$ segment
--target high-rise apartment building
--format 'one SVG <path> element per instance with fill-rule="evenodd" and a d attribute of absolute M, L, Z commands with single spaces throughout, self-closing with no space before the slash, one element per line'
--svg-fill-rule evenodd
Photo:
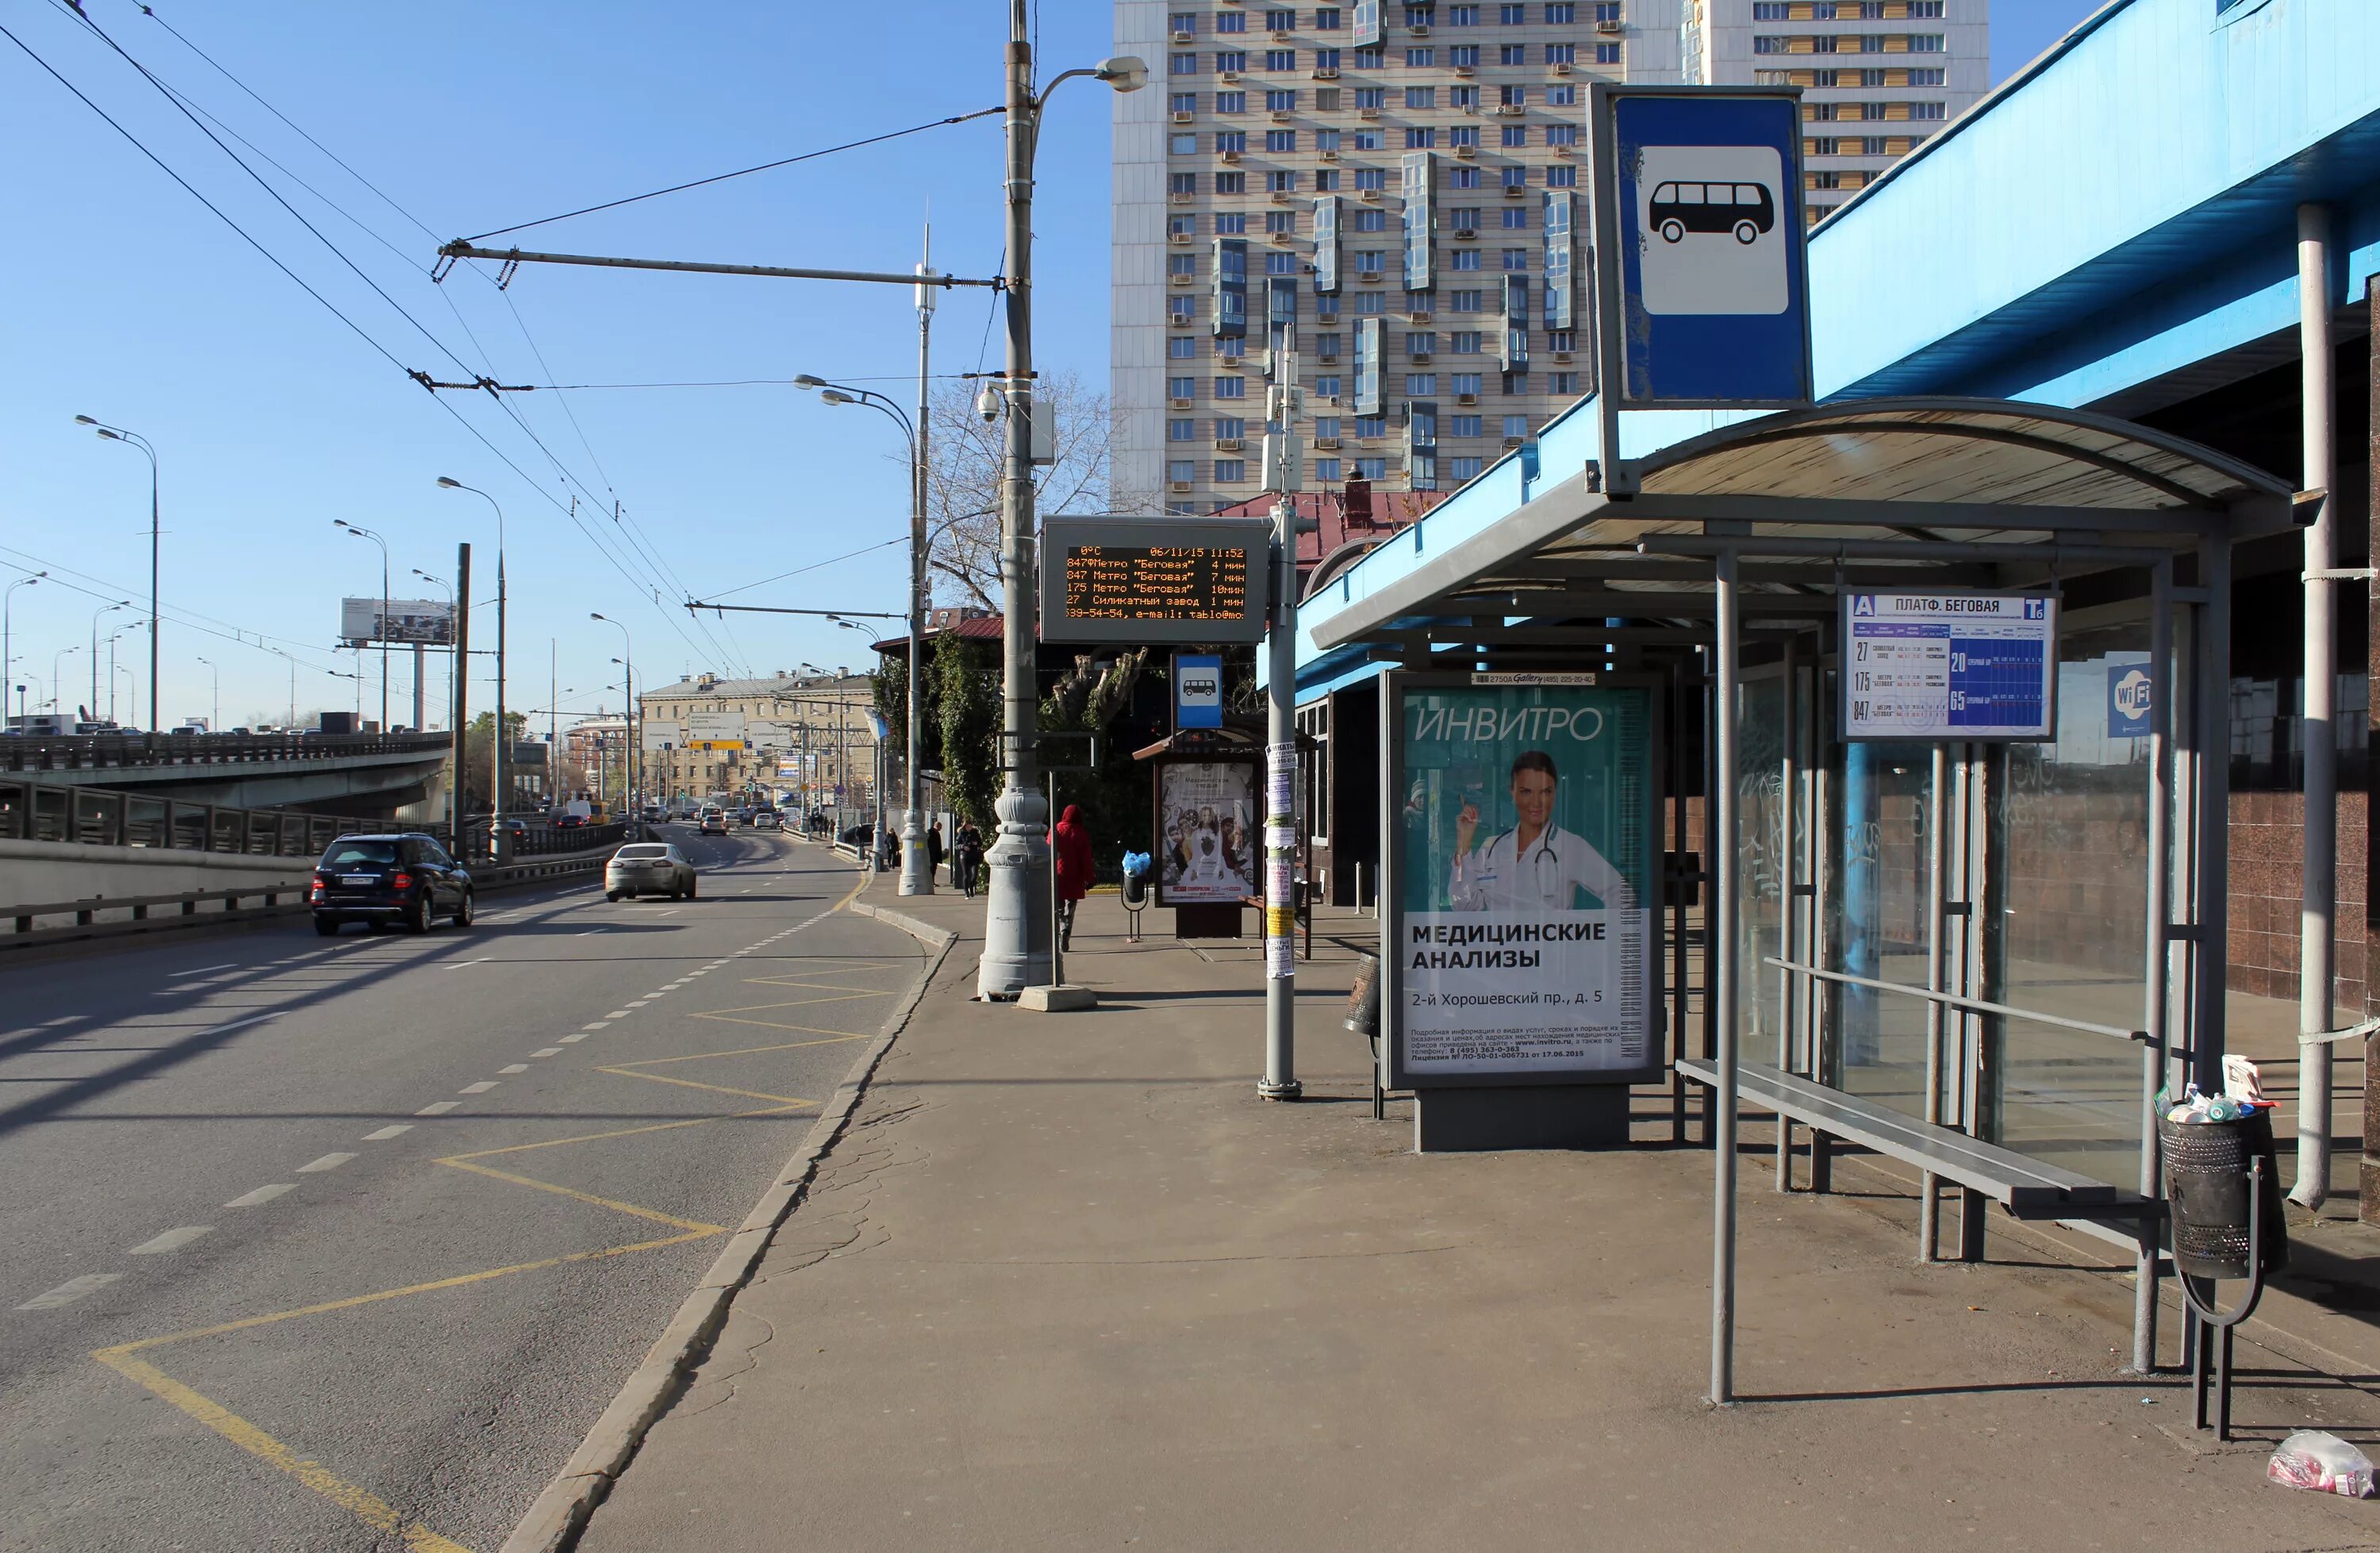
<path fill-rule="evenodd" d="M 1709 84 L 1789 84 L 1803 88 L 1805 197 L 1809 218 L 1815 223 L 1984 96 L 1989 88 L 1986 0 L 1682 0 L 1682 75 L 1687 81 Z"/>
<path fill-rule="evenodd" d="M 1286 341 L 1297 350 L 1308 486 L 1330 489 L 1359 474 L 1389 489 L 1452 490 L 1588 391 L 1585 102 L 1593 79 L 1649 82 L 1791 80 L 1809 88 L 1811 201 L 1825 208 L 1983 92 L 1983 0 L 1357 0 L 1317 6 L 1247 0 L 1117 0 L 1116 50 L 1151 62 L 1151 89 L 1114 99 L 1111 374 L 1117 504 L 1206 513 L 1257 494 L 1271 350 Z"/>

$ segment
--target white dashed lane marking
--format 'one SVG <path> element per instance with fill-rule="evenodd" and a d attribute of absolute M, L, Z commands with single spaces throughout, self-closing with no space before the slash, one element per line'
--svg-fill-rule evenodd
<path fill-rule="evenodd" d="M 524 1063 L 514 1063 L 499 1068 L 499 1074 L 508 1075 L 527 1073 L 528 1067 Z"/>
<path fill-rule="evenodd" d="M 609 1012 L 605 1017 L 607 1021 L 618 1020 L 629 1017 L 632 1011 L 628 1009 L 621 1009 Z"/>
<path fill-rule="evenodd" d="M 579 1032 L 559 1037 L 564 1043 L 568 1044 L 577 1043 L 585 1038 L 585 1032 Z"/>
<path fill-rule="evenodd" d="M 458 1093 L 466 1095 L 482 1094 L 497 1086 L 497 1081 L 480 1081 L 465 1086 Z"/>
<path fill-rule="evenodd" d="M 313 1173 L 334 1170 L 357 1158 L 353 1152 L 333 1152 L 298 1168 L 299 1173 Z"/>
<path fill-rule="evenodd" d="M 556 1047 L 548 1047 L 532 1053 L 532 1059 L 541 1059 L 560 1054 L 560 1049 Z"/>
<path fill-rule="evenodd" d="M 18 1311 L 34 1311 L 56 1308 L 72 1303 L 120 1279 L 123 1275 L 116 1273 L 97 1273 L 82 1275 L 15 1307 Z"/>
<path fill-rule="evenodd" d="M 230 968 L 237 968 L 237 963 L 225 963 L 218 965 L 169 973 L 172 977 L 178 977 L 200 975 Z"/>
<path fill-rule="evenodd" d="M 126 1254 L 133 1256 L 161 1255 L 176 1251 L 210 1232 L 212 1226 L 188 1226 L 168 1231 L 138 1246 L 132 1248 Z"/>
<path fill-rule="evenodd" d="M 392 1124 L 367 1134 L 362 1141 L 373 1142 L 390 1140 L 410 1130 L 410 1124 Z"/>
<path fill-rule="evenodd" d="M 608 1027 L 609 1020 L 590 1023 L 582 1026 L 582 1033 L 600 1031 Z"/>
<path fill-rule="evenodd" d="M 442 1115 L 457 1108 L 460 1102 L 452 1100 L 444 1100 L 431 1104 L 417 1111 L 415 1115 L 425 1117 Z"/>
<path fill-rule="evenodd" d="M 273 1183 L 258 1188 L 225 1204 L 228 1209 L 260 1206 L 295 1189 L 296 1183 Z"/>

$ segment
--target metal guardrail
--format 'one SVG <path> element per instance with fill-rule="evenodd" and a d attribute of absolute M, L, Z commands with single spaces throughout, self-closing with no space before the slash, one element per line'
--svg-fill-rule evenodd
<path fill-rule="evenodd" d="M 2035 1010 L 2030 1010 L 1929 989 L 1832 971 L 1773 956 L 1764 956 L 1763 965 L 1827 981 L 1901 994 L 1971 1013 L 2006 1017 L 2146 1044 L 2152 1042 L 2148 1032 L 2081 1020 Z"/>
<path fill-rule="evenodd" d="M 452 738 L 446 734 L 307 734 L 176 735 L 167 734 L 75 735 L 13 734 L 0 737 L 0 770 L 26 771 L 225 765 L 323 760 L 377 755 L 435 755 L 452 750 Z"/>
<path fill-rule="evenodd" d="M 372 825 L 373 821 L 290 810 L 259 810 L 188 802 L 158 795 L 0 779 L 0 840 L 54 842 L 233 855 L 298 857 L 318 856 L 339 834 Z"/>

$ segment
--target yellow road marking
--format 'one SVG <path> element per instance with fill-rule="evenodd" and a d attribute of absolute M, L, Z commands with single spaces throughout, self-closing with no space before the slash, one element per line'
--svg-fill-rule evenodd
<path fill-rule="evenodd" d="M 829 1039 L 780 1044 L 663 1058 L 638 1060 L 617 1063 L 598 1071 L 610 1072 L 708 1059 L 767 1053 L 868 1037 L 863 1034 L 842 1034 Z"/>
<path fill-rule="evenodd" d="M 695 1013 L 693 1017 L 714 1020 L 719 1022 L 742 1024 L 765 1028 L 827 1037 L 844 1040 L 870 1038 L 867 1036 L 778 1021 L 738 1017 L 739 1013 L 758 1013 L 782 1006 L 797 1008 L 800 1004 L 784 1005 L 754 1005 L 748 1009 L 733 1012 L 710 1012 Z"/>
<path fill-rule="evenodd" d="M 774 1101 L 790 1108 L 817 1105 L 814 1101 L 747 1089 L 667 1076 L 635 1072 L 620 1067 L 601 1067 L 598 1072 L 724 1094 Z"/>
<path fill-rule="evenodd" d="M 119 1351 L 103 1350 L 93 1356 L 263 1462 L 296 1477 L 303 1484 L 380 1531 L 399 1534 L 406 1547 L 420 1553 L 469 1553 L 468 1549 L 415 1522 L 407 1522 L 397 1510 L 369 1491 L 336 1476 L 312 1459 L 304 1458 L 254 1425 L 143 1362 L 124 1357 Z"/>
<path fill-rule="evenodd" d="M 441 1164 L 565 1196 L 578 1201 L 639 1218 L 701 1233 L 723 1233 L 722 1227 L 677 1218 L 667 1214 L 526 1177 L 459 1159 L 450 1158 L 435 1161 Z"/>
<path fill-rule="evenodd" d="M 472 1160 L 588 1142 L 702 1125 L 720 1120 L 737 1120 L 782 1113 L 785 1110 L 815 1103 L 804 1099 L 789 1105 L 718 1116 L 702 1117 L 633 1127 L 477 1151 L 445 1158 L 455 1160 Z"/>

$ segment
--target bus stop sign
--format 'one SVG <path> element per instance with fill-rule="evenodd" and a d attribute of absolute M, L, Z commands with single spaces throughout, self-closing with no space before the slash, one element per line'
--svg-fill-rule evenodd
<path fill-rule="evenodd" d="M 1634 88 L 1598 82 L 1593 88 L 1590 110 L 1597 267 L 1597 344 L 1601 383 L 1613 387 L 1616 408 L 1797 407 L 1812 400 L 1801 164 L 1802 116 L 1795 88 Z"/>

